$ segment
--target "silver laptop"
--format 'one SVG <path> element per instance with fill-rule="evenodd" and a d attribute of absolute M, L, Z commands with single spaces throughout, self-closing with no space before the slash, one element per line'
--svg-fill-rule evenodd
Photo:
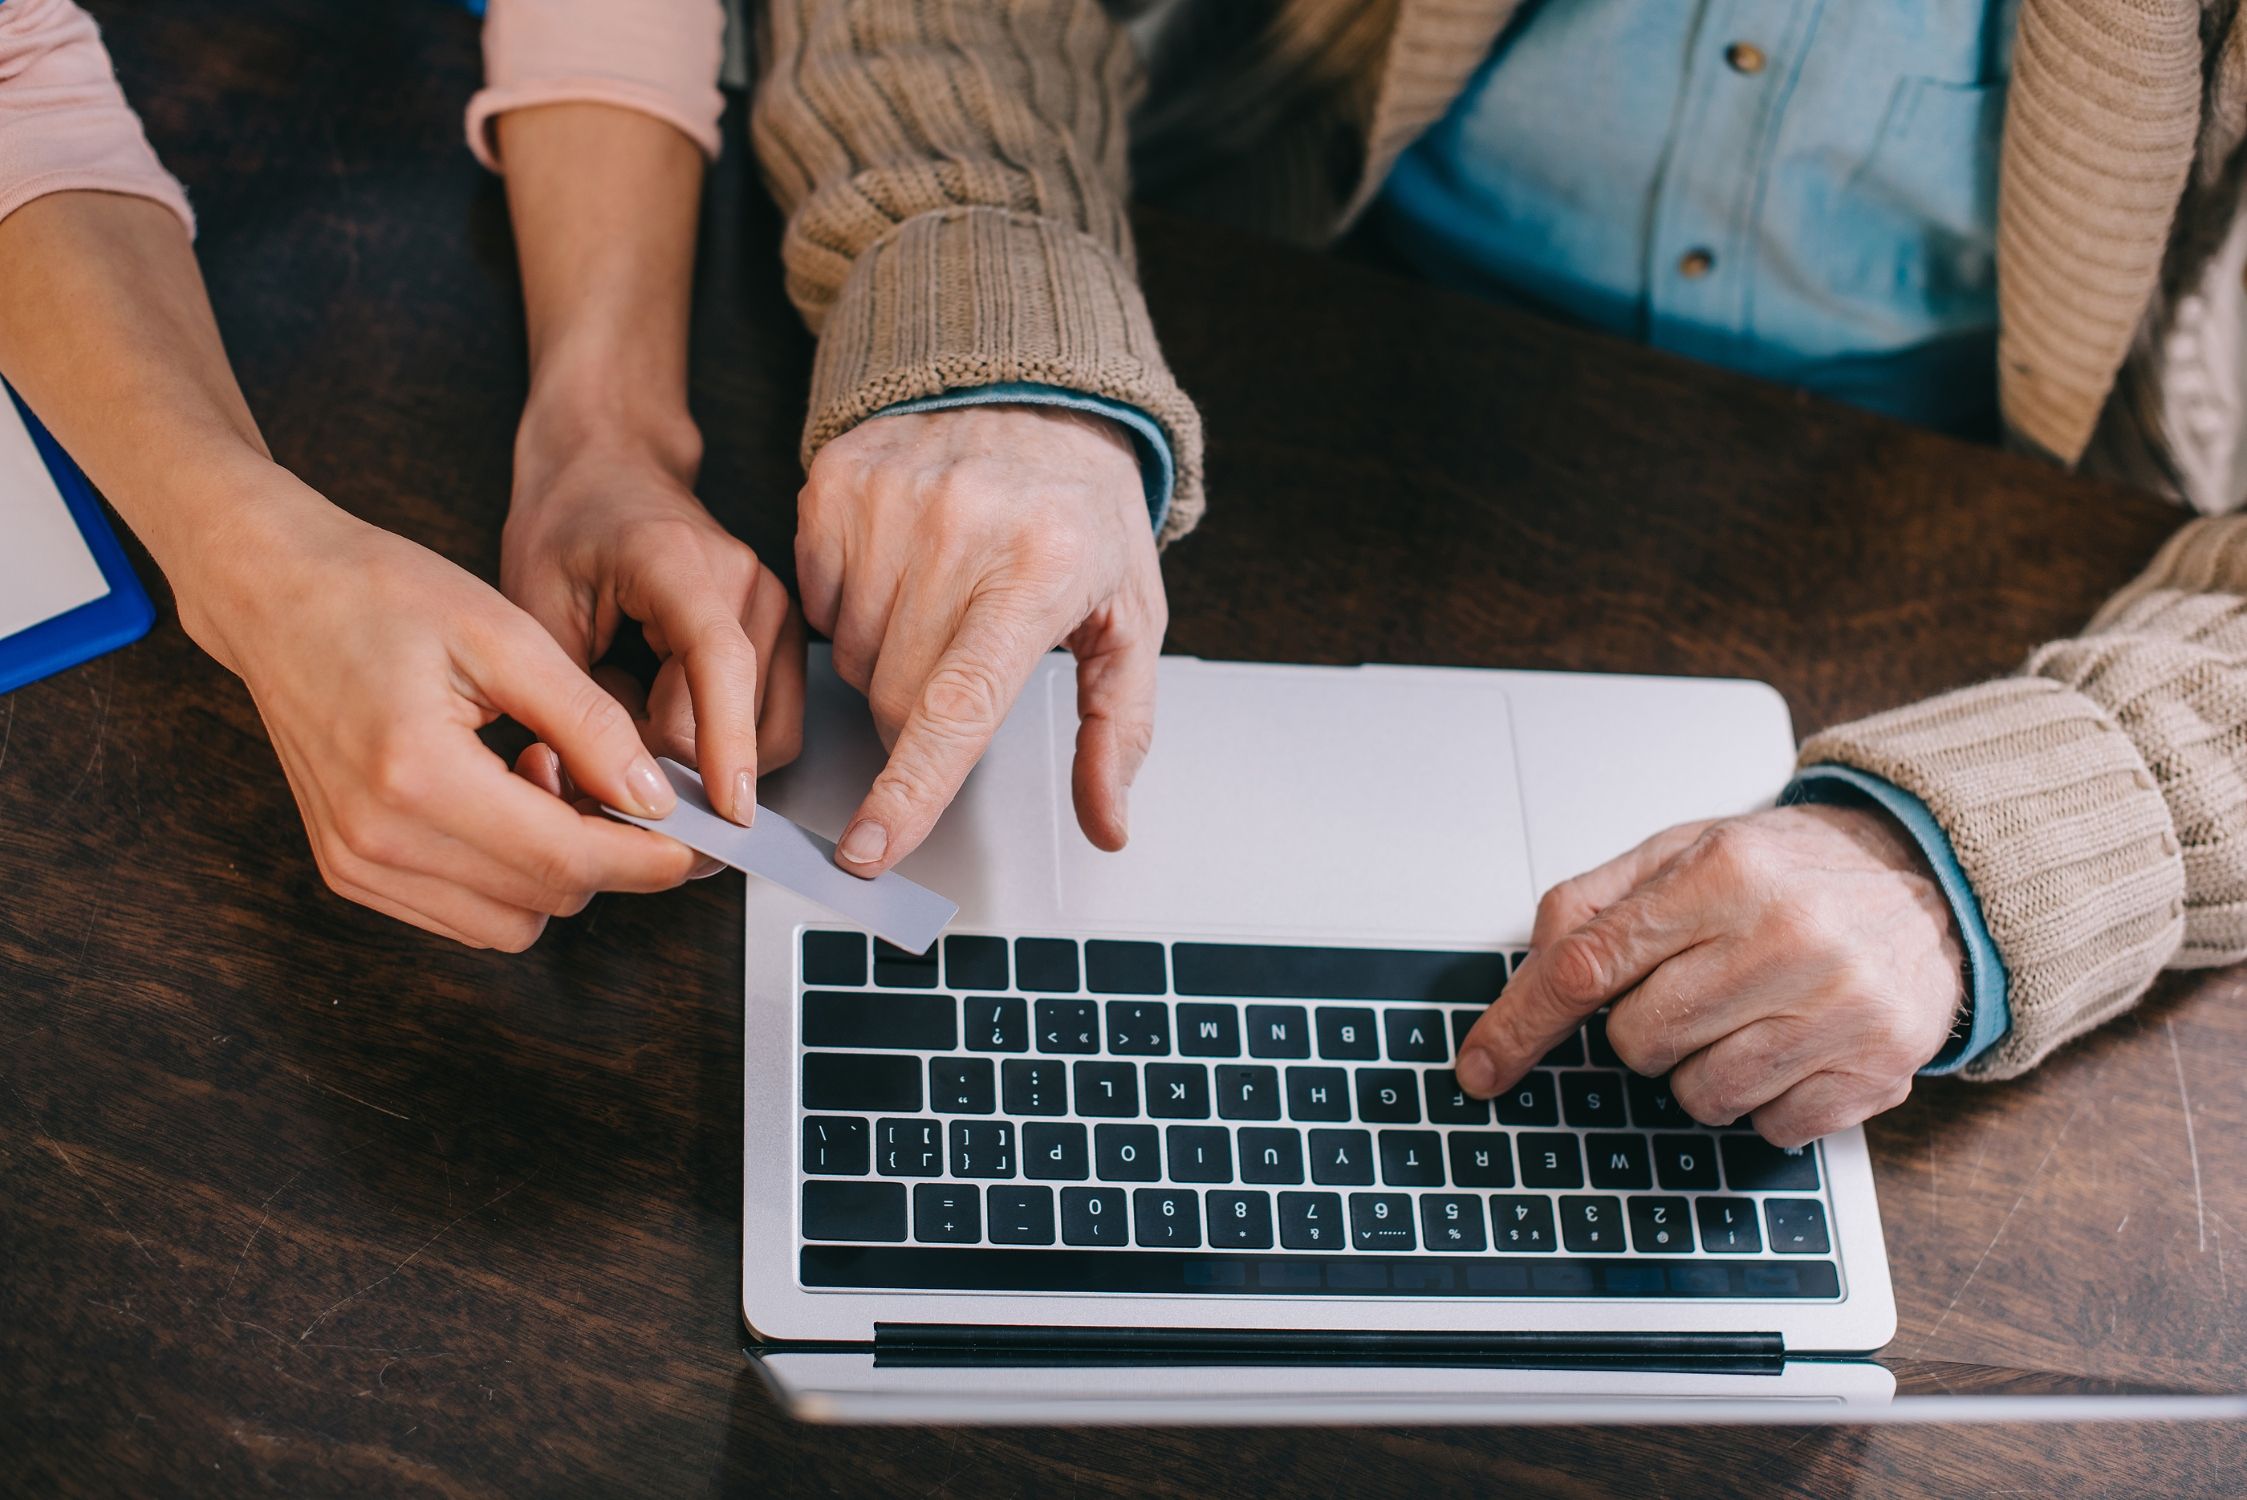
<path fill-rule="evenodd" d="M 1132 793 L 1130 848 L 1102 855 L 1075 829 L 1067 787 L 1075 726 L 1072 663 L 1046 660 L 957 803 L 901 871 L 960 903 L 959 919 L 925 956 L 888 948 L 780 887 L 752 880 L 747 897 L 743 1317 L 760 1345 L 846 1345 L 955 1384 L 961 1351 L 1038 1351 L 1032 1371 L 1074 1351 L 1257 1352 L 1747 1361 L 1874 1351 L 1894 1334 L 1895 1314 L 1865 1143 L 1856 1129 L 1783 1153 L 1745 1129 L 1709 1130 L 1683 1115 L 1661 1084 L 1620 1067 L 1596 1017 L 1494 1105 L 1463 1097 L 1448 1072 L 1454 1043 L 1520 960 L 1540 891 L 1674 822 L 1766 806 L 1789 776 L 1794 744 L 1783 700 L 1758 683 L 1421 668 L 1308 668 L 1165 658 L 1156 746 Z M 883 760 L 863 703 L 814 652 L 804 760 L 764 782 L 767 801 L 811 829 L 837 834 Z"/>

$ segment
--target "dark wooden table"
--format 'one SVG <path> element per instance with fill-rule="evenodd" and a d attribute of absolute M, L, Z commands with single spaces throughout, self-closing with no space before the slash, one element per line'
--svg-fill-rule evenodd
<path fill-rule="evenodd" d="M 150 640 L 0 702 L 0 1487 L 11 1492 L 705 1492 L 824 1495 L 1636 1493 L 2240 1493 L 2245 1439 L 2237 1427 L 1800 1431 L 851 1431 L 793 1425 L 747 1370 L 738 1318 L 740 947 L 736 884 L 601 901 L 520 958 L 465 952 L 326 894 L 246 694 L 186 640 L 168 610 Z M 2178 517 L 2155 502 L 1325 261 L 1153 218 L 1143 232 L 1145 272 L 1169 350 L 1208 417 L 1213 512 L 1166 560 L 1177 650 L 1212 656 L 1755 675 L 1781 687 L 1803 729 L 2007 669 L 2036 641 L 2071 628 L 2141 564 Z M 201 252 L 244 383 L 279 455 L 338 502 L 492 576 L 524 363 L 503 200 L 459 144 L 460 110 L 478 74 L 474 23 L 423 0 L 111 0 L 96 7 L 150 132 L 202 211 Z M 2224 1269 L 2247 1216 L 2247 985 L 2226 973 L 2178 983 L 2017 1085 L 1932 1084 L 1872 1129 L 1903 1328 L 1890 1354 L 2192 1383 L 2247 1376 L 2247 1292 Z M 769 558 L 788 558 L 806 341 L 777 287 L 774 221 L 733 120 L 706 214 L 694 379 L 711 505 Z"/>

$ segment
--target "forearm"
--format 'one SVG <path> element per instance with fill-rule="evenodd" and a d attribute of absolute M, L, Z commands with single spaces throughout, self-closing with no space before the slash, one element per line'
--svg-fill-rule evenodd
<path fill-rule="evenodd" d="M 542 448 L 555 439 L 624 435 L 656 444 L 668 466 L 690 477 L 699 462 L 699 444 L 686 401 L 686 359 L 695 235 L 704 157 L 683 133 L 649 114 L 597 104 L 567 104 L 511 112 L 500 117 L 497 131 L 508 163 L 507 188 L 522 274 L 532 372 L 523 442 Z"/>
<path fill-rule="evenodd" d="M 2247 836 L 2237 792 L 2247 776 L 2247 514 L 2191 523 L 2079 636 L 2038 649 L 2020 674 L 1820 733 L 1804 747 L 1805 761 L 1837 761 L 1881 776 L 1918 796 L 1941 823 L 1975 889 L 2010 977 L 2011 1035 L 1965 1071 L 1976 1077 L 2023 1072 L 2053 1047 L 2131 1006 L 2162 968 L 2233 963 L 2247 958 Z"/>
<path fill-rule="evenodd" d="M 38 198 L 0 221 L 0 367 L 137 534 L 172 582 L 186 628 L 223 663 L 233 664 L 211 609 L 224 559 L 241 557 L 262 528 L 293 523 L 296 513 L 333 510 L 276 469 L 231 371 L 184 228 L 176 213 L 152 200 L 100 192 L 62 192 Z"/>

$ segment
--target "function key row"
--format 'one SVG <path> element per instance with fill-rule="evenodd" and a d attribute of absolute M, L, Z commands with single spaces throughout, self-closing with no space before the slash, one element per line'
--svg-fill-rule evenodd
<path fill-rule="evenodd" d="M 1509 964 L 1504 953 L 1330 948 L 1278 945 L 1179 942 L 1168 946 L 1156 941 L 995 936 L 962 934 L 945 937 L 939 949 L 916 955 L 853 931 L 805 930 L 800 948 L 805 986 L 919 989 L 1072 993 L 1269 998 L 1432 1001 L 1484 1004 L 1504 987 Z"/>
<path fill-rule="evenodd" d="M 1499 1194 L 1478 1194 L 1221 1190 L 1163 1187 L 1143 1188 L 992 1186 L 953 1182 L 904 1184 L 820 1181 L 805 1184 L 802 1198 L 804 1239 L 827 1242 L 977 1244 L 1106 1248 L 1409 1252 L 1613 1255 L 1689 1255 L 1699 1246 L 1711 1254 L 1760 1255 L 1766 1243 L 1778 1255 L 1831 1254 L 1824 1204 L 1815 1199 L 1765 1198 L 1759 1225 L 1756 1202 L 1747 1199 L 1585 1195 Z"/>
<path fill-rule="evenodd" d="M 1386 1186 L 1575 1189 L 1766 1192 L 1818 1190 L 1816 1153 L 1787 1155 L 1750 1136 L 1456 1130 L 1246 1127 L 1193 1124 L 1022 1122 L 999 1120 L 814 1116 L 802 1121 L 802 1163 L 807 1175 L 986 1178 L 1074 1181 L 1302 1184 L 1361 1186 Z"/>

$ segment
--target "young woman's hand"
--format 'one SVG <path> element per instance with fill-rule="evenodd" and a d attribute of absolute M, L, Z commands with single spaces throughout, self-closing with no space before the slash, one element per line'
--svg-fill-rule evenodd
<path fill-rule="evenodd" d="M 501 580 L 503 592 L 543 626 L 572 661 L 588 669 L 606 652 L 624 618 L 637 621 L 661 665 L 646 698 L 642 732 L 648 747 L 699 768 L 715 809 L 744 825 L 754 817 L 756 774 L 792 761 L 800 747 L 804 689 L 804 624 L 783 583 L 711 516 L 690 491 L 693 466 L 677 444 L 668 455 L 656 443 L 620 437 L 588 438 L 573 424 L 549 422 L 535 409 L 527 415 L 517 447 L 515 494 L 503 536 Z M 549 435 L 568 424 L 571 436 Z"/>
<path fill-rule="evenodd" d="M 656 891 L 678 884 L 697 868 L 699 857 L 674 840 L 576 808 L 514 772 L 477 737 L 481 727 L 507 714 L 536 732 L 584 793 L 654 818 L 676 801 L 627 712 L 532 619 L 484 583 L 425 548 L 344 515 L 276 468 L 268 471 L 286 517 L 244 533 L 212 576 L 178 578 L 183 623 L 248 685 L 300 809 L 322 877 L 339 895 L 468 945 L 518 951 L 536 941 L 550 916 L 575 914 L 599 891 Z"/>

